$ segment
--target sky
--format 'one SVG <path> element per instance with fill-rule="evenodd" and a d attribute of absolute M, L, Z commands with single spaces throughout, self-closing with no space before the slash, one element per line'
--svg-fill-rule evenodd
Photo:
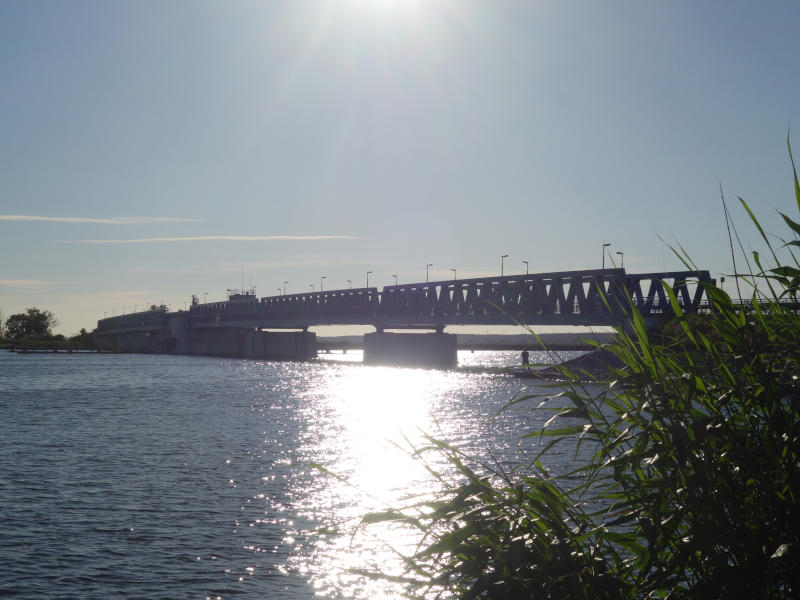
<path fill-rule="evenodd" d="M 792 125 L 800 132 L 800 4 L 793 2 L 594 2 L 447 0 L 82 1 L 2 0 L 0 4 L 0 309 L 4 318 L 32 306 L 53 311 L 64 335 L 95 327 L 97 319 L 163 302 L 178 311 L 197 293 L 201 300 L 223 300 L 227 289 L 255 286 L 258 296 L 304 292 L 352 287 L 377 286 L 423 281 L 430 262 L 430 280 L 498 275 L 503 254 L 505 273 L 542 272 L 599 268 L 608 242 L 606 263 L 622 260 L 630 273 L 682 269 L 670 246 L 678 244 L 715 277 L 733 270 L 720 192 L 725 196 L 746 250 L 759 248 L 758 237 L 736 197 L 744 197 L 771 233 L 788 237 L 777 210 L 797 217 L 786 140 Z"/>

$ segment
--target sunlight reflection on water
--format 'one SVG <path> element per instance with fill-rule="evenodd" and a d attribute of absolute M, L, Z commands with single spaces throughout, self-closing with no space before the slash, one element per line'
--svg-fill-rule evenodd
<path fill-rule="evenodd" d="M 0 520 L 3 524 L 0 554 L 7 558 L 0 593 L 25 600 L 46 597 L 103 597 L 314 598 L 402 598 L 404 589 L 390 582 L 372 580 L 357 571 L 366 569 L 400 572 L 396 551 L 411 552 L 418 540 L 406 531 L 390 525 L 371 526 L 350 536 L 363 514 L 429 497 L 437 492 L 436 482 L 408 452 L 424 443 L 426 432 L 445 439 L 480 459 L 512 462 L 523 459 L 526 450 L 517 443 L 522 432 L 539 429 L 550 413 L 518 409 L 493 417 L 527 382 L 487 369 L 456 368 L 448 371 L 367 366 L 337 361 L 285 362 L 146 355 L 0 356 L 0 441 Z M 477 358 L 488 364 L 514 365 L 517 353 L 473 353 L 462 364 Z M 343 534 L 318 534 L 322 527 L 339 526 Z"/>
<path fill-rule="evenodd" d="M 305 496 L 303 513 L 312 520 L 330 524 L 342 524 L 345 535 L 316 537 L 312 555 L 297 554 L 291 558 L 294 566 L 311 578 L 319 594 L 332 597 L 399 598 L 403 591 L 398 585 L 382 580 L 373 580 L 352 571 L 368 569 L 401 575 L 403 565 L 397 553 L 411 554 L 419 540 L 414 533 L 392 524 L 371 525 L 350 535 L 359 519 L 368 512 L 406 506 L 423 497 L 430 498 L 438 489 L 438 482 L 408 452 L 423 445 L 425 432 L 460 443 L 476 440 L 482 432 L 490 434 L 482 439 L 487 447 L 498 450 L 490 418 L 498 408 L 498 396 L 508 401 L 513 394 L 513 382 L 502 376 L 478 376 L 461 372 L 383 367 L 354 368 L 341 365 L 325 372 L 308 393 L 311 410 L 325 415 L 331 429 L 320 433 L 307 451 L 312 455 L 321 457 L 322 464 L 337 476 L 327 476 L 324 486 Z M 487 392 L 493 384 L 500 391 L 499 396 Z M 516 441 L 507 439 L 500 444 L 506 449 Z M 447 465 L 439 461 L 437 467 L 447 471 Z"/>

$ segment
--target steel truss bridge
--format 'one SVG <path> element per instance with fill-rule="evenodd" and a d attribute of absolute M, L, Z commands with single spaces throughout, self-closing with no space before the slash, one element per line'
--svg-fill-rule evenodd
<path fill-rule="evenodd" d="M 418 283 L 372 288 L 345 289 L 257 298 L 254 293 L 231 294 L 226 302 L 194 303 L 187 312 L 167 313 L 166 307 L 99 320 L 96 334 L 109 334 L 163 330 L 163 322 L 174 315 L 184 318 L 188 328 L 274 328 L 301 329 L 321 325 L 369 325 L 378 329 L 431 329 L 441 331 L 447 325 L 615 325 L 635 305 L 649 326 L 673 313 L 664 284 L 672 289 L 684 313 L 696 313 L 708 305 L 703 284 L 712 284 L 708 271 L 691 271 L 631 274 L 620 268 L 516 275 Z"/>

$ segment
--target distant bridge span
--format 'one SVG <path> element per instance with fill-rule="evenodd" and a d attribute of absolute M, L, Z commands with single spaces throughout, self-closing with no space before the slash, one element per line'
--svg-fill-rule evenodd
<path fill-rule="evenodd" d="M 373 288 L 345 289 L 257 298 L 253 295 L 233 296 L 228 301 L 193 305 L 189 311 L 191 327 L 246 326 L 300 328 L 321 325 L 374 325 L 377 330 L 414 328 L 440 330 L 449 325 L 508 325 L 518 323 L 530 325 L 610 325 L 619 322 L 620 309 L 633 303 L 649 322 L 672 312 L 661 281 L 666 281 L 673 289 L 684 312 L 697 312 L 705 300 L 704 290 L 698 283 L 712 281 L 707 271 L 628 274 L 622 269 L 605 269 L 440 281 Z M 605 305 L 604 294 L 612 310 Z"/>
<path fill-rule="evenodd" d="M 623 309 L 633 303 L 649 323 L 672 312 L 661 280 L 672 287 L 684 312 L 697 312 L 705 302 L 705 294 L 700 282 L 712 282 L 708 271 L 629 274 L 623 269 L 605 269 L 505 276 L 430 282 L 372 288 L 345 289 L 257 298 L 254 294 L 233 294 L 226 301 L 194 304 L 184 314 L 188 328 L 240 327 L 305 329 L 321 325 L 373 325 L 377 330 L 414 328 L 440 330 L 449 325 L 611 325 L 618 322 Z M 169 314 L 163 309 L 108 318 L 98 321 L 98 333 L 132 330 L 158 329 L 160 321 Z"/>
<path fill-rule="evenodd" d="M 612 325 L 622 322 L 631 306 L 638 308 L 649 327 L 673 313 L 662 280 L 672 289 L 684 313 L 697 313 L 706 303 L 704 284 L 712 281 L 707 271 L 628 274 L 622 268 L 503 276 L 419 283 L 372 288 L 347 289 L 257 298 L 254 292 L 231 293 L 226 301 L 206 303 L 193 302 L 189 310 L 168 312 L 166 306 L 100 320 L 93 336 L 100 347 L 125 352 L 154 352 L 286 359 L 316 357 L 316 336 L 307 328 L 322 325 L 364 325 L 376 327 L 376 333 L 364 335 L 364 362 L 437 366 L 452 366 L 457 363 L 456 336 L 442 333 L 449 325 Z M 383 332 L 388 329 L 428 329 L 437 332 L 429 335 L 406 335 Z M 282 329 L 301 329 L 297 332 L 275 332 Z"/>

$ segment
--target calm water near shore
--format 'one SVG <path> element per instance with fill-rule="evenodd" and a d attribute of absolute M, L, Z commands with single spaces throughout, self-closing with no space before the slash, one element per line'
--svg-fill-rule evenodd
<path fill-rule="evenodd" d="M 520 433 L 539 429 L 551 413 L 531 410 L 538 400 L 493 418 L 499 409 L 527 385 L 527 381 L 473 367 L 513 365 L 519 361 L 515 352 L 459 352 L 460 369 L 446 371 L 362 366 L 359 353 L 333 354 L 313 362 L 272 362 L 196 357 L 143 355 L 18 355 L 4 352 L 0 354 L 0 512 L 0 596 L 19 598 L 400 598 L 401 589 L 354 574 L 352 569 L 395 569 L 397 561 L 390 548 L 411 549 L 416 540 L 391 529 L 371 528 L 357 535 L 313 535 L 321 527 L 340 522 L 347 528 L 363 513 L 434 493 L 437 487 L 421 466 L 396 446 L 421 445 L 425 431 L 447 439 L 486 460 L 519 461 L 531 450 L 518 444 Z M 554 468 L 572 457 L 565 451 L 552 457 Z M 338 479 L 312 466 L 317 463 L 342 477 Z"/>

